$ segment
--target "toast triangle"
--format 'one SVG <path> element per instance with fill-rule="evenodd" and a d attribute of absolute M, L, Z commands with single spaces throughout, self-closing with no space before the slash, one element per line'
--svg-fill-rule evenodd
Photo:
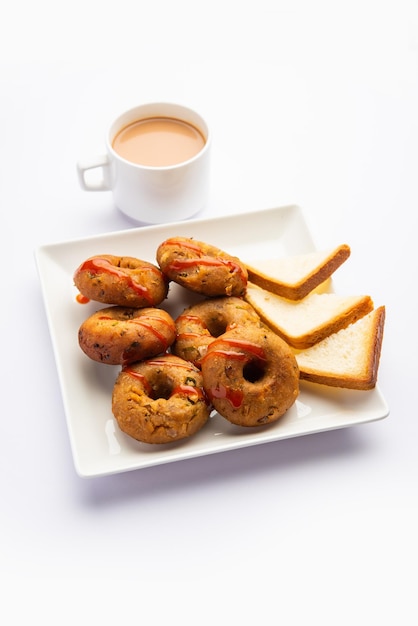
<path fill-rule="evenodd" d="M 303 299 L 298 301 L 292 301 L 272 293 L 249 282 L 247 288 L 245 299 L 256 311 L 264 323 L 280 336 L 292 347 L 298 349 L 305 349 L 319 342 L 329 335 L 342 329 L 373 310 L 373 301 L 369 295 L 351 296 L 340 295 L 333 293 L 311 293 Z"/>
<path fill-rule="evenodd" d="M 346 244 L 342 244 L 336 247 L 325 250 L 298 255 L 294 255 L 273 260 L 263 260 L 246 265 L 250 282 L 255 284 L 282 297 L 293 300 L 299 300 L 303 298 L 328 279 L 342 264 L 351 254 L 350 247 Z"/>
<path fill-rule="evenodd" d="M 295 355 L 299 367 L 301 380 L 332 386 L 361 390 L 370 390 L 376 386 L 377 376 L 382 344 L 385 319 L 385 307 L 381 306 L 346 328 L 329 336 L 309 349 L 302 351 Z"/>

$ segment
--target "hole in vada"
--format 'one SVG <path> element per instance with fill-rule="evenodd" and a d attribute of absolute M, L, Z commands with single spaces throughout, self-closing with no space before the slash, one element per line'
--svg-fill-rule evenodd
<path fill-rule="evenodd" d="M 245 380 L 251 383 L 255 383 L 263 378 L 265 370 L 264 365 L 262 362 L 256 359 L 253 359 L 244 365 L 243 372 L 243 376 Z"/>
<path fill-rule="evenodd" d="M 152 400 L 162 399 L 166 400 L 169 399 L 172 394 L 173 389 L 172 385 L 165 381 L 159 381 L 158 383 L 152 386 Z"/>
<path fill-rule="evenodd" d="M 209 320 L 207 324 L 207 328 L 211 336 L 216 338 L 220 336 L 226 332 L 227 328 L 227 324 L 225 320 L 221 320 L 217 319 L 216 320 L 212 319 L 213 320 Z"/>

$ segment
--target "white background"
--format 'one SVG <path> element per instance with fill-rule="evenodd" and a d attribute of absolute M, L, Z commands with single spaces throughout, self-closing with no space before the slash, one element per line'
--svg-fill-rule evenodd
<path fill-rule="evenodd" d="M 415 216 L 418 205 L 418 9 L 417 0 L 283 1 L 201 3 L 184 0 L 51 2 L 16 1 L 3 6 L 0 24 L 0 175 L 2 282 L 0 461 L 0 569 L 2 576 L 1 623 L 88 624 L 94 623 L 201 624 L 416 624 L 418 422 L 417 417 L 416 315 L 413 306 L 417 269 Z M 115 114 L 137 102 L 162 99 L 183 101 L 208 117 L 214 135 L 211 197 L 202 217 L 249 211 L 292 203 L 303 206 L 317 248 L 347 242 L 353 255 L 338 274 L 337 289 L 369 294 L 388 311 L 378 383 L 392 411 L 387 419 L 374 423 L 97 479 L 79 479 L 74 470 L 50 338 L 33 253 L 39 245 L 129 228 L 134 225 L 114 208 L 110 194 L 81 192 L 74 167 L 79 158 L 103 152 L 104 130 Z"/>

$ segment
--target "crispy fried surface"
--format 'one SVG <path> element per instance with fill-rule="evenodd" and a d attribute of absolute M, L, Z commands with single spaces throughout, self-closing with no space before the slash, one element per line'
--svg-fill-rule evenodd
<path fill-rule="evenodd" d="M 148 262 L 127 256 L 123 257 L 105 254 L 91 257 L 82 263 L 77 269 L 74 275 L 74 283 L 82 295 L 92 300 L 107 304 L 138 308 L 143 307 L 158 306 L 168 295 L 168 281 L 158 267 Z"/>
<path fill-rule="evenodd" d="M 185 237 L 175 237 L 162 242 L 157 250 L 156 259 L 163 273 L 171 280 L 194 292 L 210 297 L 223 296 L 241 296 L 245 293 L 248 277 L 246 268 L 237 257 L 232 256 L 214 246 Z"/>
<path fill-rule="evenodd" d="M 190 437 L 203 427 L 209 417 L 210 407 L 203 389 L 203 379 L 201 373 L 197 368 L 174 355 L 165 355 L 156 359 L 139 362 L 123 369 L 116 380 L 112 396 L 112 410 L 121 430 L 135 439 L 147 443 L 169 443 Z"/>
<path fill-rule="evenodd" d="M 250 323 L 259 324 L 260 320 L 252 306 L 239 297 L 222 297 L 206 299 L 185 309 L 175 320 L 177 334 L 176 339 L 172 347 L 172 352 L 183 358 L 192 362 L 199 367 L 202 357 L 206 354 L 207 346 L 216 338 L 232 327 Z"/>
<path fill-rule="evenodd" d="M 78 334 L 79 344 L 84 353 L 92 359 L 101 363 L 113 365 L 124 364 L 148 358 L 165 352 L 175 339 L 176 333 L 174 320 L 165 310 L 152 307 L 139 309 L 113 306 L 102 309 L 94 313 L 81 324 Z"/>
<path fill-rule="evenodd" d="M 233 423 L 242 426 L 258 426 L 276 421 L 294 404 L 299 392 L 299 372 L 295 357 L 286 343 L 268 329 L 250 324 L 244 327 L 238 327 L 226 332 L 208 346 L 206 355 L 202 361 L 203 385 L 214 407 L 221 415 Z"/>

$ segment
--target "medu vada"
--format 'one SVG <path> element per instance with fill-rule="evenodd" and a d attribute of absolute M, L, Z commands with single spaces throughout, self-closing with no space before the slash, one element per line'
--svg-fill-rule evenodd
<path fill-rule="evenodd" d="M 196 367 L 172 354 L 166 354 L 159 357 L 135 363 L 124 367 L 116 380 L 112 395 L 112 411 L 121 431 L 133 438 L 144 443 L 157 444 L 169 443 L 187 438 L 198 432 L 206 423 L 212 410 L 204 391 L 202 374 Z"/>
<path fill-rule="evenodd" d="M 231 328 L 249 323 L 260 324 L 260 318 L 251 305 L 241 298 L 233 296 L 225 296 L 206 299 L 185 309 L 175 320 L 176 328 L 176 338 L 170 350 L 178 356 L 193 363 L 199 367 L 202 359 L 206 353 L 208 344 Z"/>
<path fill-rule="evenodd" d="M 210 297 L 223 296 L 241 296 L 245 294 L 248 278 L 247 269 L 238 258 L 230 255 L 216 247 L 190 238 L 182 237 L 174 237 L 166 240 L 159 245 L 156 254 L 156 258 L 159 266 L 167 278 L 194 292 Z"/>
<path fill-rule="evenodd" d="M 237 327 L 226 332 L 209 345 L 201 366 L 204 388 L 215 409 L 230 422 L 239 426 L 252 427 L 269 424 L 279 419 L 290 408 L 297 398 L 299 390 L 299 373 L 296 360 L 289 346 L 269 329 L 250 324 L 244 327 Z"/>
<path fill-rule="evenodd" d="M 157 265 L 129 256 L 118 256 L 106 254 L 91 257 L 84 261 L 76 270 L 74 276 L 74 284 L 82 295 L 91 300 L 111 305 L 140 308 L 157 306 L 167 297 L 169 284 L 165 276 Z"/>
<path fill-rule="evenodd" d="M 153 307 L 137 309 L 133 308 L 113 306 L 97 311 L 84 321 L 79 328 L 78 335 L 79 344 L 84 353 L 92 359 L 101 363 L 113 365 L 122 365 L 155 356 L 165 352 L 175 339 L 176 333 L 175 322 L 165 310 Z"/>

